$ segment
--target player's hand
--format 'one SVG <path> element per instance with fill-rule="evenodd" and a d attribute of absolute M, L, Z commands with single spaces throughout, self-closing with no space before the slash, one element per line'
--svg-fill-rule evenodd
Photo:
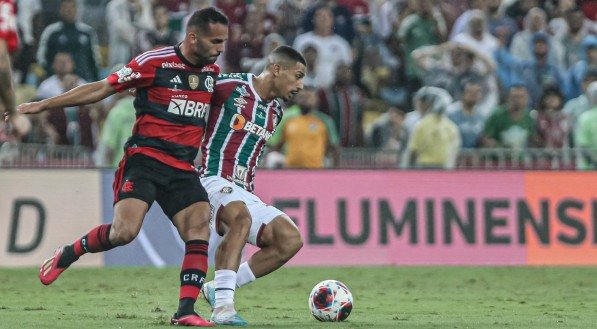
<path fill-rule="evenodd" d="M 41 102 L 32 102 L 30 103 L 24 103 L 17 106 L 17 113 L 26 114 L 31 114 L 38 113 L 44 110 L 45 110 L 44 104 Z"/>

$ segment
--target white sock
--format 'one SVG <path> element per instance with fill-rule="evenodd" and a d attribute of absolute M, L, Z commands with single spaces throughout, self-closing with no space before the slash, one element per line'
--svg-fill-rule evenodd
<path fill-rule="evenodd" d="M 237 273 L 232 270 L 216 270 L 215 273 L 214 284 L 215 282 L 215 303 L 214 307 L 217 308 L 227 304 L 234 304 L 234 295 L 235 285 L 237 278 Z"/>
<path fill-rule="evenodd" d="M 247 284 L 256 280 L 256 278 L 248 264 L 248 262 L 243 262 L 239 267 L 238 272 L 236 278 L 236 287 L 240 288 L 241 287 Z"/>

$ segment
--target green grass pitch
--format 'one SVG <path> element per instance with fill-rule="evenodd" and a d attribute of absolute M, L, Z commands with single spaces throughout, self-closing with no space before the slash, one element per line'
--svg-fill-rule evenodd
<path fill-rule="evenodd" d="M 236 291 L 237 309 L 253 328 L 557 328 L 597 328 L 597 268 L 549 267 L 397 267 L 296 268 L 284 268 Z M 169 327 L 169 319 L 177 305 L 179 269 L 131 268 L 79 268 L 75 265 L 51 286 L 45 287 L 37 280 L 37 269 L 0 269 L 0 328 L 152 328 Z M 346 283 L 354 295 L 354 308 L 347 321 L 340 323 L 320 323 L 311 316 L 307 307 L 308 293 L 317 282 L 332 278 Z M 201 315 L 210 316 L 207 304 L 201 299 L 196 306 Z"/>

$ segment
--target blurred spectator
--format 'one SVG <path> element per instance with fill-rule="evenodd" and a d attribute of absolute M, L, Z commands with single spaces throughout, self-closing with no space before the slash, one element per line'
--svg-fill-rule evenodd
<path fill-rule="evenodd" d="M 336 3 L 341 6 L 348 8 L 351 13 L 353 17 L 358 18 L 369 14 L 369 2 L 371 1 L 359 0 L 340 0 L 336 1 Z"/>
<path fill-rule="evenodd" d="M 414 51 L 412 55 L 416 63 L 422 70 L 422 77 L 424 85 L 438 87 L 447 90 L 454 98 L 460 98 L 460 93 L 462 89 L 462 82 L 472 79 L 482 81 L 483 93 L 484 97 L 480 100 L 478 112 L 484 117 L 488 117 L 494 109 L 497 103 L 498 95 L 498 88 L 495 79 L 495 73 L 496 67 L 492 58 L 487 56 L 473 48 L 466 45 L 450 42 L 437 46 L 429 46 L 420 48 Z"/>
<path fill-rule="evenodd" d="M 95 132 L 97 132 L 97 123 L 94 119 L 95 113 L 81 106 L 76 107 L 56 108 L 45 113 L 45 119 L 54 132 L 48 134 L 54 139 L 52 143 L 61 145 L 84 146 L 90 148 L 94 148 L 96 144 L 95 141 Z M 81 79 L 74 74 L 66 74 L 61 82 L 65 92 L 76 87 Z"/>
<path fill-rule="evenodd" d="M 489 0 L 485 11 L 486 15 L 487 28 L 490 34 L 491 34 L 497 38 L 501 38 L 506 40 L 506 45 L 510 45 L 513 35 L 519 30 L 517 17 L 511 18 L 513 16 L 505 15 L 504 12 L 500 8 L 502 4 L 502 0 Z M 520 17 L 520 21 L 522 24 L 522 19 L 526 14 L 530 8 L 535 7 L 528 4 L 522 7 L 524 8 Z M 519 0 L 518 3 L 524 2 L 529 0 Z"/>
<path fill-rule="evenodd" d="M 561 39 L 560 40 L 564 48 L 564 69 L 568 69 L 573 65 L 584 57 L 584 49 L 582 49 L 581 44 L 583 40 L 591 31 L 591 26 L 595 24 L 594 22 L 585 22 L 586 20 L 583 12 L 578 7 L 574 7 L 565 13 L 564 17 L 567 24 L 567 31 L 561 35 Z"/>
<path fill-rule="evenodd" d="M 589 101 L 587 93 L 587 88 L 592 82 L 597 81 L 597 69 L 593 69 L 586 72 L 581 86 L 583 93 L 579 96 L 566 102 L 563 109 L 563 113 L 567 116 L 569 121 L 573 128 L 573 130 L 576 129 L 576 123 L 581 114 L 589 110 Z"/>
<path fill-rule="evenodd" d="M 326 7 L 331 10 L 332 24 L 332 31 L 350 43 L 352 42 L 354 35 L 354 31 L 351 11 L 346 7 L 338 3 L 334 0 L 316 0 L 314 4 L 309 8 L 308 8 L 304 14 L 301 26 L 301 30 L 302 34 L 312 31 L 316 28 L 315 16 L 321 7 Z"/>
<path fill-rule="evenodd" d="M 295 116 L 287 120 L 281 128 L 281 139 L 275 149 L 279 149 L 285 145 L 285 167 L 290 168 L 324 168 L 326 163 L 326 154 L 331 161 L 331 167 L 337 166 L 339 160 L 338 137 L 335 126 L 330 117 L 322 113 L 318 109 L 318 102 L 316 90 L 312 88 L 305 88 L 297 96 L 296 102 L 300 110 L 301 115 Z"/>
<path fill-rule="evenodd" d="M 363 17 L 355 21 L 356 35 L 353 41 L 353 47 L 355 55 L 354 68 L 356 82 L 362 88 L 367 91 L 368 95 L 372 96 L 377 94 L 377 85 L 378 75 L 383 74 L 389 74 L 389 70 L 396 70 L 398 67 L 398 60 L 393 56 L 383 40 L 377 35 L 373 31 L 369 17 Z"/>
<path fill-rule="evenodd" d="M 42 18 L 40 14 L 42 10 L 41 0 L 18 0 L 18 9 L 16 21 L 20 35 L 21 44 L 20 49 L 14 60 L 15 82 L 26 83 L 27 77 L 31 64 L 36 63 L 36 56 L 37 47 L 41 30 L 41 24 Z"/>
<path fill-rule="evenodd" d="M 528 106 L 528 92 L 525 86 L 519 84 L 510 87 L 507 101 L 505 105 L 498 108 L 487 121 L 483 133 L 483 146 L 489 148 L 499 148 L 503 147 L 517 149 L 523 149 L 532 144 L 535 138 L 535 121 L 531 115 Z"/>
<path fill-rule="evenodd" d="M 114 95 L 114 106 L 110 110 L 102 129 L 101 134 L 96 153 L 96 165 L 102 167 L 107 166 L 116 168 L 124 153 L 123 146 L 131 135 L 133 126 L 135 122 L 135 110 L 133 105 L 134 97 L 127 91 L 125 91 Z"/>
<path fill-rule="evenodd" d="M 411 55 L 414 50 L 422 46 L 429 45 L 436 45 L 442 42 L 447 34 L 447 29 L 443 17 L 437 8 L 434 8 L 435 1 L 431 0 L 413 0 L 408 5 L 415 11 L 403 20 L 398 29 L 398 37 L 401 43 L 406 60 L 405 65 L 405 71 L 407 80 L 406 85 L 410 87 L 411 92 L 419 88 L 420 84 L 418 76 L 418 71 Z"/>
<path fill-rule="evenodd" d="M 582 81 L 584 77 L 589 70 L 597 70 L 597 36 L 593 35 L 587 35 L 581 43 L 581 47 L 583 56 L 581 60 L 574 64 L 569 71 L 569 77 L 570 81 L 568 98 L 575 98 L 582 94 Z"/>
<path fill-rule="evenodd" d="M 580 155 L 577 164 L 577 169 L 589 170 L 597 169 L 597 82 L 592 82 L 587 89 L 590 109 L 582 114 L 579 118 L 577 126 L 574 131 L 576 144 L 580 151 Z"/>
<path fill-rule="evenodd" d="M 568 89 L 567 82 L 560 68 L 549 62 L 549 36 L 543 32 L 538 32 L 533 35 L 532 43 L 534 54 L 534 59 L 530 61 L 519 60 L 510 55 L 506 49 L 502 47 L 496 52 L 495 57 L 498 64 L 498 74 L 504 86 L 508 87 L 514 84 L 524 83 L 530 95 L 530 104 L 535 106 L 545 87 L 558 87 L 564 95 Z"/>
<path fill-rule="evenodd" d="M 318 54 L 317 49 L 314 45 L 306 44 L 303 49 L 302 53 L 306 61 L 307 65 L 307 71 L 305 76 L 303 80 L 303 85 L 317 88 L 317 87 L 322 85 L 322 83 L 318 73 L 314 68 L 316 67 L 318 60 Z"/>
<path fill-rule="evenodd" d="M 538 147 L 549 148 L 559 148 L 570 147 L 569 136 L 572 130 L 570 123 L 566 115 L 562 112 L 562 108 L 564 99 L 563 95 L 556 89 L 551 88 L 544 91 L 539 100 L 537 108 L 537 137 Z"/>
<path fill-rule="evenodd" d="M 408 0 L 383 0 L 381 1 L 372 1 L 370 4 L 370 12 L 373 31 L 384 40 L 388 40 L 398 27 L 403 18 L 408 14 Z"/>
<path fill-rule="evenodd" d="M 466 31 L 469 24 L 469 21 L 473 13 L 477 12 L 479 10 L 485 12 L 488 4 L 486 0 L 468 0 L 468 9 L 459 16 L 454 23 L 450 32 L 449 39 L 452 40 L 456 37 L 455 36 Z"/>
<path fill-rule="evenodd" d="M 215 0 L 215 6 L 219 8 L 228 18 L 230 26 L 237 25 L 243 25 L 247 11 L 246 1 L 242 0 Z"/>
<path fill-rule="evenodd" d="M 457 125 L 462 143 L 462 148 L 469 149 L 475 148 L 479 146 L 482 132 L 484 127 L 485 119 L 479 112 L 477 107 L 482 97 L 482 88 L 481 83 L 477 80 L 468 80 L 464 85 L 461 99 L 448 107 L 446 113 L 449 119 Z"/>
<path fill-rule="evenodd" d="M 45 69 L 48 76 L 53 74 L 52 65 L 55 55 L 60 52 L 66 52 L 70 54 L 74 60 L 75 64 L 74 70 L 76 74 L 87 81 L 97 81 L 99 78 L 98 70 L 99 58 L 99 48 L 97 37 L 94 30 L 89 26 L 80 22 L 76 22 L 77 10 L 77 4 L 75 0 L 62 0 L 60 7 L 60 14 L 61 20 L 46 27 L 42 33 L 37 54 L 38 63 Z"/>
<path fill-rule="evenodd" d="M 106 15 L 106 22 L 108 23 L 109 45 L 109 55 L 108 66 L 112 67 L 121 63 L 127 63 L 131 57 L 136 56 L 132 52 L 132 47 L 136 41 L 137 32 L 141 29 L 150 30 L 154 29 L 154 24 L 152 16 L 152 8 L 149 0 L 111 0 L 107 6 Z"/>
<path fill-rule="evenodd" d="M 305 1 L 289 0 L 280 0 L 276 1 L 269 1 L 267 5 L 272 5 L 278 17 L 277 23 L 278 27 L 276 32 L 283 36 L 288 44 L 292 44 L 300 28 L 301 22 L 303 15 L 303 5 L 305 5 Z"/>
<path fill-rule="evenodd" d="M 155 24 L 155 28 L 151 30 L 141 30 L 137 37 L 137 45 L 136 53 L 142 53 L 154 49 L 166 46 L 171 46 L 177 43 L 179 38 L 178 33 L 169 28 L 170 19 L 168 9 L 165 5 L 155 5 L 153 8 L 153 19 Z"/>
<path fill-rule="evenodd" d="M 110 0 L 77 0 L 78 6 L 78 15 L 77 17 L 78 21 L 84 22 L 93 28 L 97 35 L 100 46 L 104 47 L 108 45 L 108 25 L 105 19 L 106 15 L 106 8 Z"/>
<path fill-rule="evenodd" d="M 276 48 L 283 45 L 286 45 L 285 39 L 280 35 L 276 33 L 269 33 L 264 39 L 263 43 L 262 54 L 268 54 Z M 250 67 L 249 72 L 255 75 L 259 75 L 267 65 L 267 56 L 263 56 L 262 58 L 256 59 L 245 58 L 241 63 L 241 67 Z M 307 73 L 312 72 L 312 68 L 314 67 L 314 61 L 312 66 L 307 66 L 308 68 Z"/>
<path fill-rule="evenodd" d="M 455 36 L 453 41 L 457 43 L 463 44 L 482 53 L 490 59 L 493 55 L 494 51 L 498 49 L 499 43 L 497 39 L 489 33 L 486 27 L 486 22 L 484 13 L 480 10 L 473 10 L 470 15 L 467 27 L 465 31 Z"/>
<path fill-rule="evenodd" d="M 403 126 L 405 115 L 405 113 L 396 107 L 389 107 L 385 113 L 384 113 L 372 123 L 370 134 L 368 140 L 368 145 L 385 150 L 389 150 L 401 152 L 406 147 L 407 133 Z"/>
<path fill-rule="evenodd" d="M 451 99 L 445 96 L 445 91 L 441 93 L 435 93 L 439 88 L 427 89 L 421 99 L 429 108 L 430 113 L 422 118 L 420 122 L 416 124 L 409 138 L 405 159 L 409 164 L 419 168 L 454 168 L 457 156 L 461 143 L 458 128 L 452 121 L 445 116 L 446 107 L 450 104 Z"/>
<path fill-rule="evenodd" d="M 534 59 L 533 47 L 531 47 L 534 34 L 538 32 L 547 32 L 547 17 L 545 11 L 540 8 L 532 8 L 525 17 L 524 22 L 524 29 L 514 35 L 509 50 L 511 55 L 521 60 L 525 60 L 529 61 Z M 562 67 L 563 63 L 564 50 L 563 47 L 558 39 L 548 35 L 548 42 L 550 49 L 549 53 L 551 57 L 549 61 L 558 66 Z"/>
<path fill-rule="evenodd" d="M 73 83 L 75 87 L 87 82 L 74 74 L 74 62 L 71 54 L 64 52 L 60 52 L 55 55 L 52 66 L 54 74 L 43 81 L 37 89 L 37 97 L 40 99 L 44 99 L 57 96 L 74 87 L 66 84 Z"/>
<path fill-rule="evenodd" d="M 317 50 L 318 58 L 316 67 L 314 68 L 321 84 L 316 87 L 327 88 L 333 85 L 336 74 L 337 67 L 342 64 L 347 65 L 351 65 L 353 57 L 351 48 L 347 41 L 332 31 L 333 21 L 332 11 L 327 7 L 318 7 L 313 17 L 314 25 L 314 30 L 297 36 L 294 43 L 294 48 L 302 52 L 307 44 L 312 44 Z"/>
<path fill-rule="evenodd" d="M 364 95 L 360 88 L 354 83 L 354 75 L 349 65 L 340 65 L 337 70 L 335 79 L 336 81 L 332 87 L 320 90 L 320 107 L 323 112 L 329 115 L 334 119 L 340 138 L 340 144 L 344 147 L 358 147 L 364 145 L 363 126 L 363 113 L 365 101 Z"/>
<path fill-rule="evenodd" d="M 419 121 L 430 112 L 432 104 L 427 96 L 427 95 L 438 95 L 443 98 L 445 98 L 447 102 L 451 102 L 452 98 L 448 92 L 443 89 L 431 86 L 424 86 L 418 90 L 415 94 L 413 98 L 414 110 L 406 114 L 405 119 L 403 125 L 407 132 L 407 136 L 411 135 L 414 128 Z"/>
<path fill-rule="evenodd" d="M 245 19 L 242 25 L 231 25 L 229 38 L 227 44 L 225 53 L 226 65 L 226 71 L 231 72 L 246 72 L 248 69 L 241 68 L 241 61 L 245 58 L 256 59 L 265 57 L 262 53 L 265 35 L 263 17 L 261 13 L 257 11 L 252 10 L 246 13 Z"/>
<path fill-rule="evenodd" d="M 504 11 L 507 16 L 514 20 L 516 25 L 522 26 L 523 19 L 527 14 L 530 9 L 539 6 L 539 0 L 518 0 L 516 1 L 505 1 L 504 6 Z M 492 1 L 498 1 L 496 0 L 489 0 Z"/>

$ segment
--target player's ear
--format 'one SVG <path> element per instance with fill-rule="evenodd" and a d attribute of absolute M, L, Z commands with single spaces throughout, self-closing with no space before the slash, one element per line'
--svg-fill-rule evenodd
<path fill-rule="evenodd" d="M 277 63 L 273 63 L 271 67 L 272 73 L 276 78 L 280 73 L 281 69 L 281 65 Z"/>

